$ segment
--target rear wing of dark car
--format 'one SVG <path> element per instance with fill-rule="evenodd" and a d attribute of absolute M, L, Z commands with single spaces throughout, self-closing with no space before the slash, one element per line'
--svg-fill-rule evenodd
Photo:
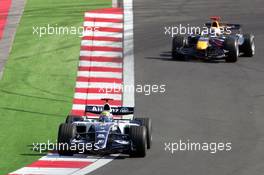
<path fill-rule="evenodd" d="M 110 112 L 114 115 L 129 115 L 134 113 L 134 107 L 111 107 Z M 85 111 L 86 112 L 92 113 L 95 114 L 99 114 L 104 110 L 104 106 L 86 106 Z"/>
<path fill-rule="evenodd" d="M 230 30 L 239 30 L 243 27 L 242 26 L 241 24 L 237 24 L 225 23 L 220 23 L 220 26 L 227 27 L 229 27 Z M 208 28 L 210 28 L 212 25 L 212 23 L 210 22 L 206 23 L 205 22 L 205 26 Z"/>

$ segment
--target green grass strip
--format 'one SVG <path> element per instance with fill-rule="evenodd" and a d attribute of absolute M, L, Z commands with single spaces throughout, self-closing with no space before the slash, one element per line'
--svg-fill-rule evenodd
<path fill-rule="evenodd" d="M 82 25 L 84 12 L 88 10 L 111 7 L 111 0 L 27 0 L 25 10 L 18 28 L 10 56 L 5 67 L 3 78 L 0 82 L 0 141 L 1 145 L 0 150 L 0 174 L 6 174 L 33 162 L 43 155 L 31 150 L 33 142 L 47 142 L 48 140 L 55 141 L 57 137 L 57 131 L 59 123 L 63 121 L 70 110 L 72 105 L 72 98 L 74 90 L 77 66 L 80 49 L 80 38 L 76 35 L 47 35 L 40 38 L 36 35 L 33 35 L 33 26 L 47 26 L 47 24 L 54 26 L 78 27 Z"/>

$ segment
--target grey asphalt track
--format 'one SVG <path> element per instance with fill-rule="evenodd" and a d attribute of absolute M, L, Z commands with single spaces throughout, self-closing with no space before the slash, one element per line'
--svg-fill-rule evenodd
<path fill-rule="evenodd" d="M 12 43 L 15 35 L 16 29 L 19 23 L 21 16 L 22 15 L 25 3 L 25 0 L 13 0 L 11 6 L 8 17 L 7 22 L 5 29 L 3 38 L 0 41 L 0 81 L 3 73 L 4 67 L 4 66 L 8 57 L 9 53 L 11 49 Z"/>
<path fill-rule="evenodd" d="M 264 14 L 264 5 L 262 0 L 174 0 L 134 0 L 135 24 L 135 69 L 136 75 L 135 79 L 137 84 L 166 84 L 166 93 L 147 96 L 136 94 L 136 115 L 147 116 L 152 118 L 154 126 L 153 136 L 154 140 L 153 147 L 146 158 L 120 158 L 90 174 L 103 175 L 101 174 L 151 175 L 156 174 L 189 175 L 259 175 L 264 173 L 264 52 L 263 18 Z M 169 52 L 171 48 L 171 38 L 164 35 L 164 27 L 173 25 L 186 24 L 196 25 L 205 22 L 211 15 L 221 15 L 227 21 L 244 24 L 245 30 L 253 32 L 256 37 L 257 52 L 254 58 L 241 57 L 237 63 L 207 63 L 196 61 L 183 62 L 171 61 Z M 185 140 L 189 139 L 194 142 L 232 142 L 232 151 L 213 154 L 206 152 L 177 152 L 173 155 L 164 151 L 164 142 L 176 142 L 181 139 Z"/>

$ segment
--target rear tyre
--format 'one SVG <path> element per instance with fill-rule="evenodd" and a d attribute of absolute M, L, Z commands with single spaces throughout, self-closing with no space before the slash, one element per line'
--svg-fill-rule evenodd
<path fill-rule="evenodd" d="M 65 121 L 65 123 L 70 123 L 68 124 L 78 121 L 82 121 L 83 120 L 81 116 L 68 115 Z"/>
<path fill-rule="evenodd" d="M 140 122 L 142 126 L 145 126 L 147 131 L 147 149 L 150 149 L 152 144 L 152 122 L 150 118 L 135 118 L 135 120 Z"/>
<path fill-rule="evenodd" d="M 132 142 L 132 145 L 133 149 L 131 149 L 130 154 L 131 157 L 144 157 L 146 156 L 147 148 L 147 140 L 146 138 L 147 134 L 146 127 L 144 126 L 130 126 L 130 130 L 129 132 L 130 138 Z"/>
<path fill-rule="evenodd" d="M 176 60 L 184 60 L 184 55 L 177 52 L 179 51 L 176 51 L 180 48 L 184 47 L 186 42 L 186 40 L 184 36 L 180 35 L 177 35 L 173 37 L 172 46 L 172 58 Z"/>
<path fill-rule="evenodd" d="M 74 129 L 72 125 L 68 123 L 62 123 L 61 125 L 60 123 L 58 134 L 58 151 L 59 155 L 68 156 L 72 156 L 73 154 L 73 153 L 70 149 L 70 144 L 72 137 L 73 139 L 74 133 Z"/>
<path fill-rule="evenodd" d="M 255 46 L 254 35 L 250 34 L 246 34 L 242 37 L 244 37 L 244 42 L 241 47 L 241 52 L 245 53 L 244 54 L 244 56 L 251 57 L 253 57 L 255 53 Z"/>
<path fill-rule="evenodd" d="M 226 38 L 224 45 L 224 49 L 228 51 L 227 54 L 226 59 L 225 57 L 226 62 L 236 62 L 238 58 L 239 54 L 239 48 L 238 43 L 236 39 L 232 37 L 227 37 L 229 38 Z"/>

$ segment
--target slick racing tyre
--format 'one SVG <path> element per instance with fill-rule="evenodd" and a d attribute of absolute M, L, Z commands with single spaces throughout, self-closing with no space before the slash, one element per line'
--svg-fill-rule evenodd
<path fill-rule="evenodd" d="M 59 155 L 72 156 L 73 154 L 73 153 L 70 149 L 70 142 L 74 135 L 74 129 L 72 125 L 68 123 L 62 123 L 61 125 L 60 123 L 58 134 L 58 151 Z"/>
<path fill-rule="evenodd" d="M 132 142 L 132 145 L 133 149 L 131 149 L 130 154 L 131 157 L 144 157 L 146 156 L 147 148 L 147 140 L 146 138 L 147 134 L 146 127 L 144 126 L 130 126 L 129 133 L 130 138 Z"/>
<path fill-rule="evenodd" d="M 74 123 L 72 122 L 82 121 L 83 119 L 83 118 L 79 116 L 69 115 L 68 115 L 65 121 L 65 123 Z"/>
<path fill-rule="evenodd" d="M 135 118 L 135 120 L 140 122 L 141 125 L 146 127 L 147 133 L 147 149 L 150 149 L 152 144 L 152 122 L 150 118 Z"/>
<path fill-rule="evenodd" d="M 238 58 L 239 54 L 239 48 L 238 43 L 236 38 L 232 37 L 228 37 L 228 39 L 227 37 L 224 43 L 224 49 L 227 50 L 227 54 L 226 59 L 225 57 L 226 62 L 236 62 Z"/>
<path fill-rule="evenodd" d="M 184 47 L 186 44 L 185 45 L 186 40 L 184 36 L 180 35 L 177 35 L 173 37 L 172 46 L 172 58 L 176 60 L 184 60 L 184 55 L 183 55 L 177 52 L 179 51 L 176 51 L 180 48 Z"/>
<path fill-rule="evenodd" d="M 255 44 L 254 35 L 250 34 L 245 34 L 243 35 L 244 39 L 244 42 L 241 47 L 241 52 L 245 53 L 244 54 L 244 56 L 251 57 L 253 57 L 255 53 Z"/>

